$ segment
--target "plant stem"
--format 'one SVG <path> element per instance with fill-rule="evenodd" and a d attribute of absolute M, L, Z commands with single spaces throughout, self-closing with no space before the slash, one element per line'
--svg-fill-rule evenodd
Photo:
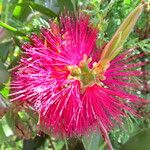
<path fill-rule="evenodd" d="M 109 137 L 108 133 L 106 129 L 102 123 L 103 122 L 99 121 L 100 127 L 101 125 L 101 129 L 102 135 L 103 135 L 108 147 L 108 150 L 113 150 L 113 148 Z"/>

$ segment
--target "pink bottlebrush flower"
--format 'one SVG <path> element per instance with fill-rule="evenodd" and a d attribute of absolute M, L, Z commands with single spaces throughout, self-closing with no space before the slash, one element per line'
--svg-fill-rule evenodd
<path fill-rule="evenodd" d="M 145 100 L 129 92 L 131 90 L 135 92 L 141 87 L 140 80 L 137 84 L 135 77 L 140 77 L 143 73 L 137 69 L 146 64 L 141 62 L 137 59 L 144 54 L 130 56 L 132 49 L 118 56 L 104 67 L 103 64 L 97 64 L 101 57 L 100 53 L 102 50 L 96 48 L 96 42 L 98 30 L 91 25 L 87 16 L 80 15 L 77 19 L 67 16 L 60 18 L 60 25 L 53 22 L 50 23 L 50 28 L 42 28 L 39 36 L 33 34 L 31 37 L 31 44 L 27 44 L 23 45 L 24 53 L 20 61 L 20 63 L 13 75 L 11 86 L 14 92 L 11 94 L 13 97 L 12 101 L 21 101 L 31 107 L 40 114 L 39 124 L 45 125 L 55 134 L 59 134 L 67 136 L 82 135 L 91 129 L 95 129 L 99 128 L 102 132 L 110 131 L 116 123 L 122 123 L 122 118 L 127 116 L 127 112 L 134 114 L 136 114 L 135 106 Z"/>

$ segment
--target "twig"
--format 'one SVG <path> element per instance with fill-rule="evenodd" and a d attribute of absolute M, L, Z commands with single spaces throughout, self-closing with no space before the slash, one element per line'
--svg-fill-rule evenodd
<path fill-rule="evenodd" d="M 99 123 L 101 127 L 101 131 L 107 144 L 109 150 L 113 150 L 113 148 L 109 137 L 108 133 L 106 129 L 100 120 Z"/>

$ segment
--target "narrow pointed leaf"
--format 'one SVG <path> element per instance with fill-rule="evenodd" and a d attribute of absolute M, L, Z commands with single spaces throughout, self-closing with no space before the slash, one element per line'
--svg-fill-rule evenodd
<path fill-rule="evenodd" d="M 8 30 L 9 31 L 10 31 L 18 35 L 25 36 L 25 34 L 23 32 L 19 31 L 15 28 L 5 23 L 0 21 L 0 27 L 2 27 Z"/>
<path fill-rule="evenodd" d="M 0 21 L 0 26 L 8 30 L 15 32 L 17 32 L 17 29 L 5 23 Z"/>
<path fill-rule="evenodd" d="M 99 134 L 93 133 L 91 134 L 89 135 L 91 136 L 85 137 L 85 135 L 82 139 L 82 140 L 85 150 L 93 150 L 91 149 L 95 150 L 99 150 L 102 143 L 101 144 L 102 140 Z"/>
<path fill-rule="evenodd" d="M 13 135 L 13 133 L 12 126 L 8 123 L 11 122 L 12 125 L 12 121 L 10 121 L 10 119 L 12 120 L 12 116 L 9 115 L 11 115 L 10 112 L 7 112 L 5 116 L 1 119 L 2 125 L 3 130 L 7 138 L 8 137 Z M 9 120 L 8 120 L 8 119 L 9 119 Z"/>
<path fill-rule="evenodd" d="M 46 7 L 36 3 L 32 2 L 22 2 L 24 3 L 19 3 L 18 6 L 27 7 L 29 7 L 29 5 L 32 9 L 37 11 L 41 13 L 50 17 L 57 17 L 57 14 L 53 12 L 53 11 Z"/>
<path fill-rule="evenodd" d="M 130 33 L 133 29 L 135 25 L 135 24 L 139 17 L 142 12 L 143 8 L 143 4 L 141 4 L 135 8 L 127 17 L 120 26 L 110 41 L 106 46 L 104 49 L 103 53 L 102 54 L 101 60 L 106 58 L 110 61 L 120 52 L 121 48 L 125 42 L 128 37 Z M 120 36 L 121 33 L 121 38 Z M 118 41 L 117 39 L 118 37 Z"/>

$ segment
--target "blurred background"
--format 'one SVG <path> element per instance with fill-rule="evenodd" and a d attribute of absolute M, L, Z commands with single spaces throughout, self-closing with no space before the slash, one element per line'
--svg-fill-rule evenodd
<path fill-rule="evenodd" d="M 16 66 L 20 58 L 22 52 L 21 48 L 21 44 L 29 40 L 27 36 L 34 32 L 38 33 L 40 28 L 43 26 L 48 26 L 49 19 L 58 17 L 64 10 L 73 14 L 75 14 L 79 10 L 90 15 L 93 23 L 98 26 L 100 31 L 97 44 L 101 46 L 110 40 L 116 30 L 124 19 L 141 1 L 139 0 L 0 0 L 0 150 L 74 150 L 107 150 L 106 144 L 98 133 L 91 133 L 88 137 L 65 139 L 57 139 L 50 135 L 47 135 L 43 132 L 36 131 L 36 124 L 38 119 L 37 115 L 30 110 L 25 110 L 17 113 L 12 109 L 8 111 L 10 104 L 8 96 L 9 92 L 10 76 L 11 69 Z M 138 108 L 138 112 L 141 114 L 142 118 L 135 118 L 132 116 L 124 121 L 123 128 L 116 127 L 109 135 L 112 143 L 115 150 L 150 150 L 150 109 L 149 105 Z M 124 46 L 124 49 L 128 49 L 133 47 L 137 47 L 133 54 L 138 54 L 142 53 L 146 54 L 141 58 L 141 61 L 150 61 L 150 6 L 147 6 L 143 12 L 134 29 Z M 148 72 L 150 69 L 150 65 L 142 66 L 141 69 L 144 72 L 141 78 L 143 85 L 142 90 L 136 91 L 136 94 L 142 97 L 150 100 L 150 76 Z"/>

